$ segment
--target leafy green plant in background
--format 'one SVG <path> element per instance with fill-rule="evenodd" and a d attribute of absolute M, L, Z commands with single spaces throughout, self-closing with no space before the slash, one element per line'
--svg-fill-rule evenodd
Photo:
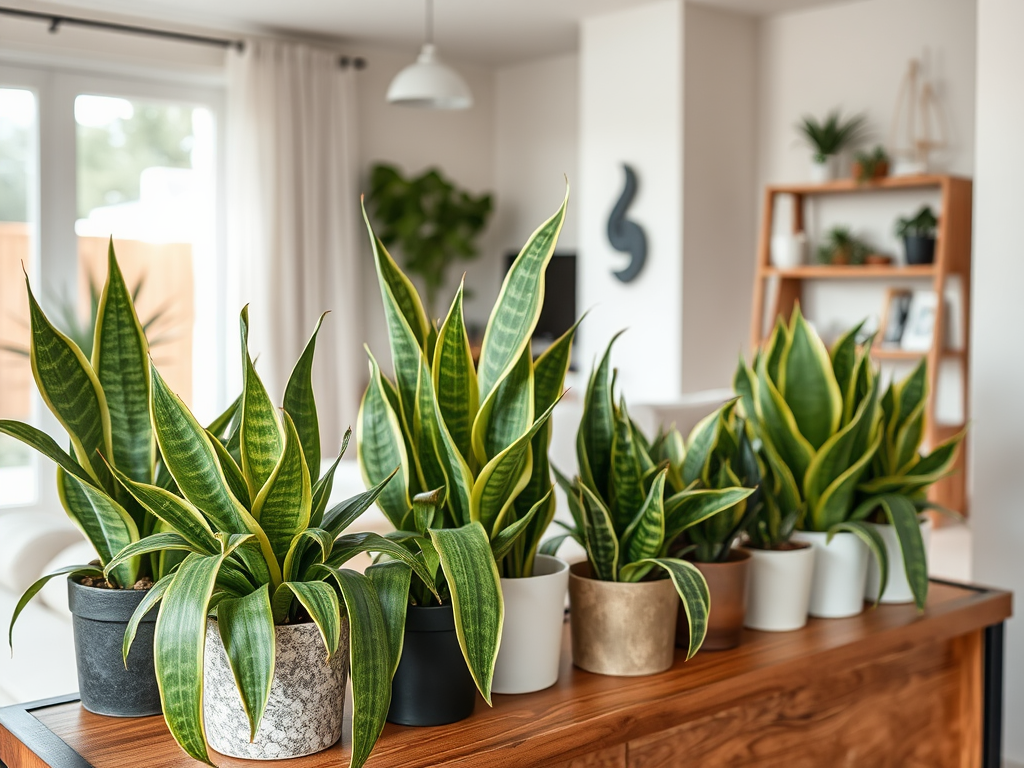
<path fill-rule="evenodd" d="M 404 256 L 406 271 L 422 278 L 426 291 L 426 307 L 430 318 L 435 318 L 434 308 L 438 290 L 445 285 L 448 268 L 457 260 L 471 260 L 479 254 L 476 240 L 486 225 L 493 209 L 491 194 L 475 195 L 459 189 L 436 169 L 429 169 L 415 178 L 406 178 L 395 166 L 377 163 L 371 170 L 370 187 L 370 200 L 380 239 L 387 247 L 397 247 Z"/>
<path fill-rule="evenodd" d="M 824 163 L 828 156 L 837 154 L 863 136 L 866 119 L 863 115 L 855 115 L 844 119 L 839 109 L 837 109 L 830 112 L 822 122 L 811 116 L 804 116 L 797 125 L 797 129 L 803 136 L 814 151 L 814 161 Z"/>
<path fill-rule="evenodd" d="M 343 609 L 349 623 L 353 708 L 351 766 L 364 764 L 384 724 L 390 700 L 390 683 L 398 659 L 378 593 L 387 601 L 388 587 L 408 583 L 410 567 L 421 567 L 400 547 L 372 533 L 346 533 L 346 528 L 379 497 L 392 475 L 365 492 L 326 510 L 339 458 L 320 478 L 320 432 L 310 376 L 319 324 L 289 377 L 280 418 L 248 355 L 248 309 L 241 313 L 243 392 L 222 435 L 202 428 L 153 367 L 151 409 L 156 442 L 180 497 L 152 484 L 136 481 L 112 467 L 111 471 L 137 503 L 163 522 L 167 529 L 125 547 L 104 569 L 106 574 L 151 551 L 177 550 L 187 553 L 178 570 L 161 578 L 140 604 L 125 635 L 124 654 L 127 658 L 138 622 L 159 603 L 154 645 L 155 665 L 167 727 L 183 750 L 193 758 L 209 763 L 202 718 L 203 660 L 208 613 L 215 609 L 220 631 L 253 736 L 257 733 L 273 679 L 276 625 L 313 621 L 320 631 L 329 657 L 338 651 Z M 395 561 L 371 567 L 366 575 L 342 567 L 355 555 L 370 548 L 394 555 Z"/>
<path fill-rule="evenodd" d="M 886 175 L 882 168 L 886 168 L 889 161 L 889 157 L 882 145 L 878 145 L 871 151 L 860 151 L 855 154 L 854 160 L 857 165 L 857 180 L 863 182 L 873 179 L 877 174 L 882 175 Z"/>
<path fill-rule="evenodd" d="M 861 240 L 853 236 L 851 230 L 844 226 L 836 226 L 827 231 L 825 241 L 819 246 L 817 254 L 820 263 L 842 265 L 848 264 L 855 265 L 863 264 L 866 256 L 871 252 L 871 248 Z"/>
<path fill-rule="evenodd" d="M 902 217 L 898 219 L 895 230 L 897 237 L 903 238 L 908 236 L 927 237 L 934 237 L 938 223 L 937 219 L 930 206 L 925 205 L 911 218 Z"/>
<path fill-rule="evenodd" d="M 429 322 L 418 294 L 368 224 L 387 321 L 395 379 L 387 379 L 370 353 L 370 381 L 361 405 L 357 430 L 360 462 L 367 484 L 376 484 L 398 464 L 403 468 L 381 496 L 378 505 L 398 531 L 395 535 L 415 556 L 435 560 L 432 550 L 440 539 L 475 547 L 466 578 L 488 576 L 477 584 L 460 584 L 459 575 L 442 562 L 441 582 L 412 585 L 410 596 L 415 604 L 427 604 L 431 591 L 454 604 L 460 643 L 477 685 L 488 701 L 502 619 L 498 573 L 510 577 L 530 576 L 541 537 L 554 515 L 555 503 L 547 455 L 550 438 L 550 414 L 561 395 L 570 358 L 575 326 L 534 362 L 530 341 L 544 301 L 544 272 L 552 256 L 566 210 L 567 197 L 558 211 L 533 234 L 508 272 L 489 320 L 477 366 L 472 357 L 463 314 L 463 287 L 459 289 L 440 329 Z"/>
<path fill-rule="evenodd" d="M 577 435 L 577 456 L 580 474 L 571 481 L 558 474 L 560 484 L 566 493 L 574 522 L 567 532 L 544 543 L 544 551 L 552 555 L 566 537 L 571 537 L 586 548 L 593 578 L 604 581 L 635 582 L 667 575 L 672 581 L 683 604 L 690 632 L 687 660 L 697 652 L 705 637 L 710 595 L 704 578 L 693 564 L 667 555 L 677 538 L 693 526 L 734 507 L 753 493 L 750 488 L 705 489 L 695 482 L 668 496 L 665 485 L 684 470 L 685 458 L 681 453 L 681 440 L 663 439 L 658 449 L 661 462 L 656 464 L 650 445 L 628 415 L 625 400 L 615 401 L 615 377 L 609 362 L 614 338 L 591 376 L 585 396 L 583 416 Z"/>

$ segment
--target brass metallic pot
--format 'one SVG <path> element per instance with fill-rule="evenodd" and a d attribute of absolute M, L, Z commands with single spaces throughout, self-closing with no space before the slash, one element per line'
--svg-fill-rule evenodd
<path fill-rule="evenodd" d="M 709 588 L 711 607 L 708 620 L 707 633 L 701 649 L 710 651 L 730 649 L 739 646 L 745 619 L 750 555 L 745 550 L 732 549 L 728 561 L 707 563 L 697 562 L 692 563 L 704 576 Z M 689 631 L 685 611 L 679 611 L 676 640 L 678 647 L 689 647 Z"/>
<path fill-rule="evenodd" d="M 667 579 L 635 583 L 606 582 L 590 578 L 589 562 L 571 565 L 569 582 L 571 633 L 574 665 L 589 672 L 619 676 L 639 676 L 659 673 L 671 667 L 675 656 L 674 642 L 680 599 L 671 581 Z"/>

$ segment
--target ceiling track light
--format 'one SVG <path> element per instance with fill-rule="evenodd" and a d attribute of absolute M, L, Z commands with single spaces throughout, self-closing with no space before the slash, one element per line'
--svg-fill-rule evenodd
<path fill-rule="evenodd" d="M 472 106 L 473 101 L 471 91 L 461 75 L 438 58 L 436 48 L 433 42 L 433 0 L 426 0 L 425 41 L 416 62 L 402 69 L 391 82 L 387 94 L 387 101 L 393 104 L 430 109 L 466 109 Z"/>

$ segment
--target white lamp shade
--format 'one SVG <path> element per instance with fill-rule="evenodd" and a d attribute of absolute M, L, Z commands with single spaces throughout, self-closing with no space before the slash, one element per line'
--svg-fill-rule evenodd
<path fill-rule="evenodd" d="M 472 106 L 473 100 L 468 86 L 462 77 L 454 70 L 438 60 L 434 46 L 428 43 L 423 46 L 416 63 L 406 67 L 398 73 L 392 81 L 387 93 L 387 101 L 394 104 L 432 109 L 465 109 Z"/>

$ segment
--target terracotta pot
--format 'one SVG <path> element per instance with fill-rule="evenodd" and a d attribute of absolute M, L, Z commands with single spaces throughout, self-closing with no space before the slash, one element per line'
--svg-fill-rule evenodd
<path fill-rule="evenodd" d="M 807 620 L 815 561 L 814 551 L 809 544 L 792 542 L 787 549 L 768 550 L 748 548 L 751 559 L 748 590 L 748 608 L 745 621 L 747 627 L 755 630 L 776 632 L 798 630 L 806 624 Z"/>
<path fill-rule="evenodd" d="M 671 581 L 667 579 L 634 583 L 605 582 L 590 578 L 589 562 L 571 565 L 569 584 L 571 612 L 571 633 L 574 664 L 584 670 L 600 674 L 620 676 L 638 676 L 654 674 L 667 670 L 674 663 L 676 623 L 680 599 Z"/>
<path fill-rule="evenodd" d="M 693 563 L 706 579 L 709 588 L 711 607 L 708 620 L 707 633 L 700 650 L 714 651 L 735 648 L 740 644 L 746 611 L 750 556 L 746 551 L 733 549 L 726 562 Z M 689 644 L 689 630 L 685 610 L 678 610 L 676 646 L 686 648 Z"/>

